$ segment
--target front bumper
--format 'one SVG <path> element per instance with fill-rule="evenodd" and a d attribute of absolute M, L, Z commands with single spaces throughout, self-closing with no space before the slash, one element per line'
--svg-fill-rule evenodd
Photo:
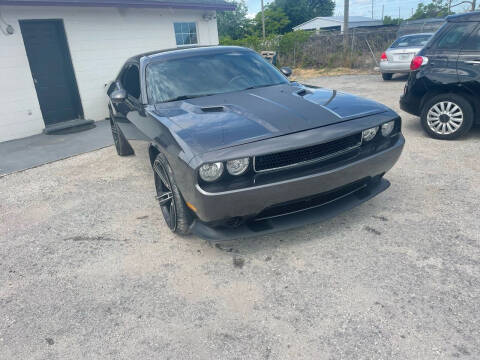
<path fill-rule="evenodd" d="M 207 192 L 197 185 L 195 189 L 195 199 L 193 204 L 197 209 L 196 213 L 199 220 L 205 223 L 211 223 L 238 217 L 254 217 L 265 209 L 275 205 L 328 192 L 366 178 L 372 178 L 385 173 L 392 168 L 400 156 L 405 142 L 404 137 L 400 134 L 396 142 L 389 148 L 369 156 L 333 169 L 293 179 L 256 186 L 250 188 L 214 193 Z"/>
<path fill-rule="evenodd" d="M 410 62 L 404 62 L 406 63 L 401 62 L 397 62 L 383 61 L 382 63 L 381 61 L 379 66 L 382 73 L 408 73 L 411 71 L 410 68 Z"/>
<path fill-rule="evenodd" d="M 191 229 L 194 234 L 204 239 L 211 241 L 225 241 L 237 238 L 259 236 L 320 222 L 332 218 L 369 200 L 387 189 L 391 185 L 387 180 L 383 179 L 379 181 L 373 181 L 365 188 L 320 206 L 303 211 L 259 221 L 253 221 L 246 222 L 237 227 L 212 227 L 195 219 Z"/>
<path fill-rule="evenodd" d="M 408 92 L 406 94 L 402 95 L 399 102 L 400 104 L 400 108 L 404 111 L 408 113 L 413 115 L 420 116 L 420 99 L 413 96 Z"/>

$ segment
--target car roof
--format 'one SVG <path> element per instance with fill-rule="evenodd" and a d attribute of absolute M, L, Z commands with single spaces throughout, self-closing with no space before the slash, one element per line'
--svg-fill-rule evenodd
<path fill-rule="evenodd" d="M 450 22 L 465 22 L 476 21 L 480 21 L 480 11 L 474 11 L 476 12 L 471 12 L 460 14 L 452 15 L 447 17 L 446 20 Z"/>
<path fill-rule="evenodd" d="M 197 54 L 204 54 L 217 53 L 227 51 L 253 51 L 244 47 L 234 46 L 200 46 L 196 45 L 194 46 L 189 46 L 178 48 L 173 48 L 154 51 L 147 52 L 135 55 L 128 59 L 127 62 L 140 62 L 141 59 L 145 58 L 146 61 L 150 62 L 163 57 L 167 55 L 171 56 L 175 56 L 176 58 L 185 56 L 186 57 Z"/>

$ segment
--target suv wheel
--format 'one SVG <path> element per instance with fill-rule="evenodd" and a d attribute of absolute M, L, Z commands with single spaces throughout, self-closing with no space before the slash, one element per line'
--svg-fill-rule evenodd
<path fill-rule="evenodd" d="M 442 94 L 434 97 L 425 103 L 422 109 L 421 120 L 422 125 L 426 132 L 432 137 L 437 139 L 450 140 L 455 139 L 467 133 L 473 125 L 474 115 L 473 109 L 471 105 L 464 97 L 454 94 Z"/>
<path fill-rule="evenodd" d="M 382 73 L 382 76 L 383 80 L 387 81 L 392 80 L 393 74 L 391 73 Z"/>
<path fill-rule="evenodd" d="M 166 223 L 172 232 L 177 233 L 181 235 L 185 235 L 189 234 L 192 221 L 192 215 L 186 205 L 179 191 L 174 178 L 173 172 L 164 155 L 160 153 L 156 158 L 153 165 L 154 177 L 157 196 L 156 197 L 158 201 L 164 218 Z"/>

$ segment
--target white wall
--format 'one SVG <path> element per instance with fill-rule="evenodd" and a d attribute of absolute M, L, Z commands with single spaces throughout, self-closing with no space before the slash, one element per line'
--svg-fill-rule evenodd
<path fill-rule="evenodd" d="M 102 120 L 108 115 L 104 87 L 106 83 L 114 78 L 127 58 L 142 52 L 176 47 L 173 23 L 179 21 L 196 22 L 199 45 L 218 45 L 218 36 L 216 20 L 207 21 L 203 20 L 204 11 L 165 9 L 133 9 L 70 7 L 24 7 L 0 6 L 0 13 L 7 23 L 13 26 L 15 34 L 7 36 L 0 31 L 0 142 L 40 133 L 45 127 L 36 94 L 19 26 L 18 20 L 35 19 L 63 19 L 68 43 L 84 112 L 85 119 Z M 6 26 L 0 22 L 3 31 Z"/>

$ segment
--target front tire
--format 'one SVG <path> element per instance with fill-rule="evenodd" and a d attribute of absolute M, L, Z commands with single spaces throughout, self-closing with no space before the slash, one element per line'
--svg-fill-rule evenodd
<path fill-rule="evenodd" d="M 159 203 L 165 222 L 172 232 L 182 235 L 187 235 L 190 233 L 190 229 L 193 217 L 177 187 L 172 169 L 168 163 L 166 157 L 161 153 L 159 153 L 154 161 L 153 166 L 155 184 L 157 196 L 156 197 Z"/>
<path fill-rule="evenodd" d="M 472 127 L 474 120 L 474 112 L 471 104 L 462 96 L 455 94 L 441 94 L 434 97 L 427 101 L 422 108 L 421 118 L 421 122 L 424 129 L 430 137 L 443 140 L 451 140 L 456 139 L 466 134 Z"/>
<path fill-rule="evenodd" d="M 388 81 L 392 80 L 393 74 L 394 73 L 382 73 L 382 77 L 384 81 Z"/>

